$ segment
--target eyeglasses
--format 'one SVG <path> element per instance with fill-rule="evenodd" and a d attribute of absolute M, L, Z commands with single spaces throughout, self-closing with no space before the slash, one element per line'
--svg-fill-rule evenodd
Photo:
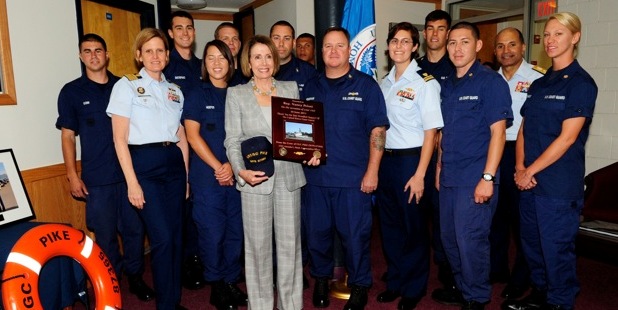
<path fill-rule="evenodd" d="M 400 44 L 403 46 L 407 46 L 412 44 L 412 40 L 410 39 L 405 38 L 400 40 L 396 38 L 394 38 L 389 41 L 389 45 L 398 46 L 396 45 Z"/>

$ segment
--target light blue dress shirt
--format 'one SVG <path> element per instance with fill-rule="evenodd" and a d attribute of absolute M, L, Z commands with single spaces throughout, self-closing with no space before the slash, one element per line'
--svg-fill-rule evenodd
<path fill-rule="evenodd" d="M 531 65 L 524 60 L 509 82 L 507 79 L 507 81 L 512 99 L 513 125 L 506 130 L 506 141 L 515 141 L 522 121 L 522 117 L 520 111 L 527 97 L 528 90 L 533 81 L 543 76 L 545 70 L 539 67 Z M 503 73 L 502 68 L 499 68 L 498 73 L 506 80 Z"/>
<path fill-rule="evenodd" d="M 388 118 L 391 126 L 387 131 L 385 147 L 389 149 L 404 149 L 422 146 L 424 139 L 424 130 L 444 127 L 440 105 L 440 84 L 428 74 L 421 76 L 424 72 L 413 59 L 399 79 L 395 82 L 395 66 L 383 80 L 380 87 L 385 97 Z"/>
<path fill-rule="evenodd" d="M 127 74 L 114 85 L 107 110 L 108 115 L 113 114 L 130 118 L 130 123 L 128 145 L 138 145 L 165 141 L 174 142 L 179 142 L 177 132 L 179 128 L 184 99 L 179 87 L 175 84 L 168 82 L 162 73 L 162 81 L 156 81 L 142 68 L 136 78 L 129 79 Z"/>

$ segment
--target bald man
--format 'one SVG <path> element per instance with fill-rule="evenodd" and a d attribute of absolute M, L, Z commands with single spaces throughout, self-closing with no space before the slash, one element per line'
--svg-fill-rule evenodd
<path fill-rule="evenodd" d="M 519 112 L 527 96 L 527 92 L 532 82 L 542 76 L 546 70 L 528 63 L 523 59 L 526 49 L 526 45 L 522 34 L 517 28 L 506 28 L 499 32 L 496 38 L 494 51 L 497 60 L 500 65 L 498 72 L 508 84 L 512 101 L 512 109 L 514 117 L 513 125 L 506 130 L 506 141 L 503 156 L 500 164 L 501 174 L 499 186 L 500 194 L 490 233 L 491 255 L 491 262 L 490 279 L 494 282 L 509 282 L 502 293 L 502 297 L 509 299 L 519 299 L 529 287 L 529 271 L 521 250 L 521 243 L 519 233 L 519 191 L 514 184 L 515 152 L 515 142 L 521 123 L 522 117 Z M 515 262 L 512 271 L 509 270 L 508 251 L 511 232 L 513 232 L 517 250 Z"/>

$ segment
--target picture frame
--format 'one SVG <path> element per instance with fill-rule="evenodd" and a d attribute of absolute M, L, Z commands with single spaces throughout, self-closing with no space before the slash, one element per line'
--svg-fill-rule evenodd
<path fill-rule="evenodd" d="M 19 222 L 34 219 L 35 215 L 19 169 L 12 149 L 4 149 L 0 151 L 0 227 Z"/>

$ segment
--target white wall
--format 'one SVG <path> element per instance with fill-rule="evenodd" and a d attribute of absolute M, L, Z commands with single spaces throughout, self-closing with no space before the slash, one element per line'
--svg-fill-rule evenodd
<path fill-rule="evenodd" d="M 593 77 L 599 89 L 590 135 L 586 147 L 586 174 L 618 161 L 618 84 L 615 79 L 618 74 L 618 60 L 616 53 L 618 46 L 618 0 L 558 0 L 558 11 L 568 11 L 577 14 L 582 22 L 582 37 L 579 47 L 578 61 Z"/>
<path fill-rule="evenodd" d="M 431 11 L 435 10 L 435 5 L 431 3 L 424 3 L 399 0 L 375 0 L 376 30 L 376 41 L 377 49 L 376 54 L 378 70 L 378 78 L 381 78 L 387 74 L 388 56 L 384 54 L 387 47 L 386 41 L 388 34 L 388 27 L 390 22 L 399 22 L 406 21 L 415 24 L 419 24 L 423 25 L 425 17 Z M 423 29 L 419 29 L 421 32 Z"/>
<path fill-rule="evenodd" d="M 75 0 L 48 1 L 44 0 L 25 1 L 17 0 L 6 0 L 17 101 L 16 106 L 0 106 L 0 119 L 3 129 L 0 133 L 0 148 L 13 148 L 21 170 L 54 164 L 62 162 L 60 143 L 60 133 L 54 126 L 57 115 L 56 101 L 60 88 L 67 82 L 81 75 L 78 54 L 78 44 Z"/>
<path fill-rule="evenodd" d="M 196 30 L 195 47 L 194 52 L 197 57 L 202 58 L 203 50 L 207 42 L 208 42 L 214 39 L 214 33 L 219 24 L 220 24 L 224 21 L 195 20 L 194 25 Z"/>
<path fill-rule="evenodd" d="M 255 34 L 269 35 L 270 27 L 276 22 L 280 20 L 286 20 L 295 27 L 295 29 L 298 33 L 297 24 L 297 9 L 296 11 L 297 4 L 300 0 L 293 1 L 287 0 L 275 0 L 263 5 L 254 10 Z M 313 0 L 305 0 L 302 2 L 313 2 Z"/>
<path fill-rule="evenodd" d="M 57 116 L 57 98 L 59 91 L 63 85 L 81 75 L 78 53 L 78 39 L 75 0 L 58 0 L 54 1 L 42 0 L 23 1 L 19 0 L 6 0 L 8 21 L 17 99 L 17 106 L 0 106 L 0 122 L 3 126 L 0 136 L 0 149 L 12 148 L 16 156 L 19 166 L 23 170 L 60 163 L 62 159 L 60 143 L 60 132 L 54 126 Z M 156 4 L 156 0 L 146 0 L 147 3 Z"/>

